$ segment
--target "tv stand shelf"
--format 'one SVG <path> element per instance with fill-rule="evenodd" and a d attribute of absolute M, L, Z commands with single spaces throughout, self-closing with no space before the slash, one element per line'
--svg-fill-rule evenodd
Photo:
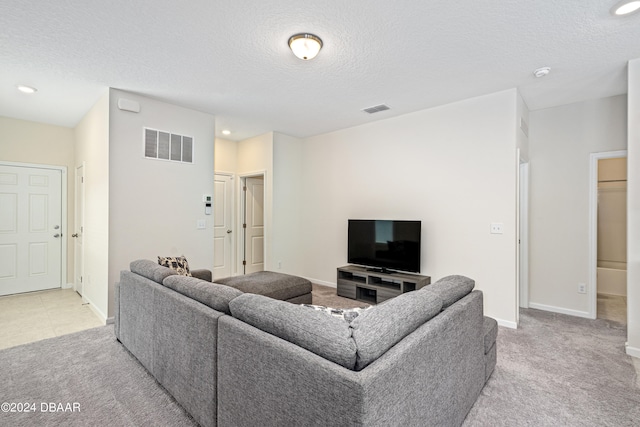
<path fill-rule="evenodd" d="M 396 272 L 391 273 L 387 272 L 371 271 L 363 267 L 355 266 L 345 266 L 337 269 L 337 295 L 373 304 L 377 304 L 406 292 L 417 290 L 429 284 L 431 280 L 429 276 L 418 275 Z"/>

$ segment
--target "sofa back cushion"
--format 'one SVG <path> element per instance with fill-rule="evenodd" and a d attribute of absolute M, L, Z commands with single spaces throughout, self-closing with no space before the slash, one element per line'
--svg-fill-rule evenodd
<path fill-rule="evenodd" d="M 354 369 L 356 357 L 356 347 L 351 335 L 348 323 L 341 319 L 298 305 L 274 299 L 260 295 L 246 293 L 232 300 L 229 304 L 231 313 L 234 317 L 259 329 L 297 345 L 322 357 L 349 369 Z"/>
<path fill-rule="evenodd" d="M 440 312 L 442 308 L 442 301 L 438 295 L 429 292 L 413 291 L 401 295 L 365 311 L 360 314 L 349 324 L 357 347 L 355 370 L 361 370 L 378 358 L 398 342 Z"/>
<path fill-rule="evenodd" d="M 230 287 L 209 282 L 193 277 L 178 275 L 172 275 L 165 278 L 163 285 L 216 310 L 223 313 L 230 314 L 229 304 L 231 300 L 243 294 L 241 291 Z"/>
<path fill-rule="evenodd" d="M 475 281 L 467 277 L 459 275 L 450 275 L 452 276 L 447 276 L 430 285 L 424 287 L 419 291 L 426 291 L 435 293 L 442 299 L 443 303 L 442 309 L 445 309 L 468 294 L 474 289 Z"/>
<path fill-rule="evenodd" d="M 130 271 L 137 274 L 161 284 L 166 277 L 173 275 L 177 275 L 176 271 L 152 261 L 151 260 L 141 259 L 142 260 L 137 260 L 130 263 Z"/>

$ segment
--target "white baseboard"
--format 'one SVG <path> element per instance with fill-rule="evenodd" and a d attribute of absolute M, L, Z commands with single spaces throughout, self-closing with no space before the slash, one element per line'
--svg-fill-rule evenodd
<path fill-rule="evenodd" d="M 83 297 L 87 304 L 88 303 L 89 307 L 98 317 L 103 324 L 107 324 L 107 316 L 98 309 L 92 302 L 89 298 Z"/>
<path fill-rule="evenodd" d="M 66 289 L 73 288 L 74 284 L 72 283 L 68 283 L 61 286 L 62 289 Z"/>
<path fill-rule="evenodd" d="M 307 277 L 303 277 L 306 279 L 316 284 L 337 288 L 337 287 L 336 283 L 333 283 L 320 280 Z"/>
<path fill-rule="evenodd" d="M 627 344 L 629 343 L 625 343 L 626 350 L 626 354 L 633 357 L 638 358 L 640 358 L 640 348 L 632 347 Z"/>
<path fill-rule="evenodd" d="M 508 321 L 501 319 L 494 319 L 497 321 L 498 325 L 512 329 L 517 329 L 517 324 L 516 322 Z"/>
<path fill-rule="evenodd" d="M 106 323 L 107 325 L 112 324 L 116 323 L 115 322 L 115 321 L 114 317 L 110 317 L 106 319 Z"/>
<path fill-rule="evenodd" d="M 531 308 L 551 312 L 573 316 L 578 317 L 593 319 L 588 312 L 569 309 L 541 304 L 529 302 L 529 308 Z"/>

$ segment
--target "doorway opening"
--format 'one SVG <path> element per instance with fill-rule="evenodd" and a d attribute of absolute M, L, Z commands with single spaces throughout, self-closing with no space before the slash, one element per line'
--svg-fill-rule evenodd
<path fill-rule="evenodd" d="M 66 254 L 67 202 L 66 168 L 59 166 L 40 165 L 8 162 L 0 162 L 0 296 L 66 287 Z"/>
<path fill-rule="evenodd" d="M 590 273 L 590 283 L 587 290 L 589 299 L 589 318 L 602 318 L 626 324 L 627 304 L 627 274 L 626 270 L 627 216 L 626 204 L 627 198 L 627 151 L 619 151 L 591 154 L 590 183 Z"/>
<path fill-rule="evenodd" d="M 241 260 L 238 271 L 242 274 L 247 274 L 264 270 L 264 265 L 265 253 L 264 246 L 265 242 L 264 235 L 264 187 L 264 174 L 259 175 L 241 177 L 242 193 L 242 212 L 241 219 L 242 223 L 241 256 Z"/>
<path fill-rule="evenodd" d="M 213 202 L 214 210 L 213 214 L 214 228 L 214 259 L 213 280 L 229 277 L 233 275 L 234 271 L 232 267 L 234 262 L 235 241 L 234 230 L 235 227 L 233 203 L 234 199 L 234 176 L 230 174 L 216 173 L 214 184 L 214 198 Z"/>

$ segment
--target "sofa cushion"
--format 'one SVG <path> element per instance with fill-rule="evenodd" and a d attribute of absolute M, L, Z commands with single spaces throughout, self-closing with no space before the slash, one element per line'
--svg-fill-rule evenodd
<path fill-rule="evenodd" d="M 450 275 L 452 276 L 447 276 L 430 285 L 424 287 L 420 290 L 427 290 L 435 293 L 442 299 L 443 303 L 442 309 L 445 309 L 463 297 L 469 294 L 474 289 L 475 281 L 467 277 L 459 275 Z"/>
<path fill-rule="evenodd" d="M 163 285 L 214 309 L 230 315 L 229 302 L 235 298 L 243 294 L 241 291 L 230 287 L 205 281 L 192 277 L 177 275 L 173 275 L 168 277 L 163 281 Z"/>
<path fill-rule="evenodd" d="M 299 346 L 324 358 L 349 369 L 354 369 L 356 357 L 356 347 L 351 335 L 348 323 L 338 318 L 294 304 L 255 294 L 246 293 L 232 300 L 229 304 L 231 313 L 234 317 L 263 331 Z"/>
<path fill-rule="evenodd" d="M 176 271 L 180 275 L 188 276 L 192 276 L 190 272 L 189 266 L 186 257 L 182 256 L 174 257 L 164 257 L 158 256 L 158 264 L 172 269 Z"/>
<path fill-rule="evenodd" d="M 394 298 L 363 312 L 349 324 L 357 347 L 357 355 L 355 369 L 359 371 L 378 358 L 398 342 L 441 311 L 442 301 L 435 293 L 412 291 Z"/>
<path fill-rule="evenodd" d="M 364 311 L 369 309 L 372 307 L 359 307 L 347 309 L 342 309 L 310 304 L 301 304 L 301 306 L 313 309 L 322 313 L 342 319 L 348 322 L 352 321 Z"/>
<path fill-rule="evenodd" d="M 130 263 L 130 268 L 131 272 L 140 275 L 156 282 L 162 284 L 165 278 L 171 275 L 177 275 L 177 272 L 169 268 L 160 265 L 150 260 L 142 259 L 141 260 L 137 260 Z"/>
<path fill-rule="evenodd" d="M 215 282 L 236 288 L 243 292 L 263 295 L 280 300 L 287 300 L 312 292 L 312 286 L 310 281 L 301 277 L 297 276 L 269 271 L 261 271 L 253 273 L 216 280 Z"/>

